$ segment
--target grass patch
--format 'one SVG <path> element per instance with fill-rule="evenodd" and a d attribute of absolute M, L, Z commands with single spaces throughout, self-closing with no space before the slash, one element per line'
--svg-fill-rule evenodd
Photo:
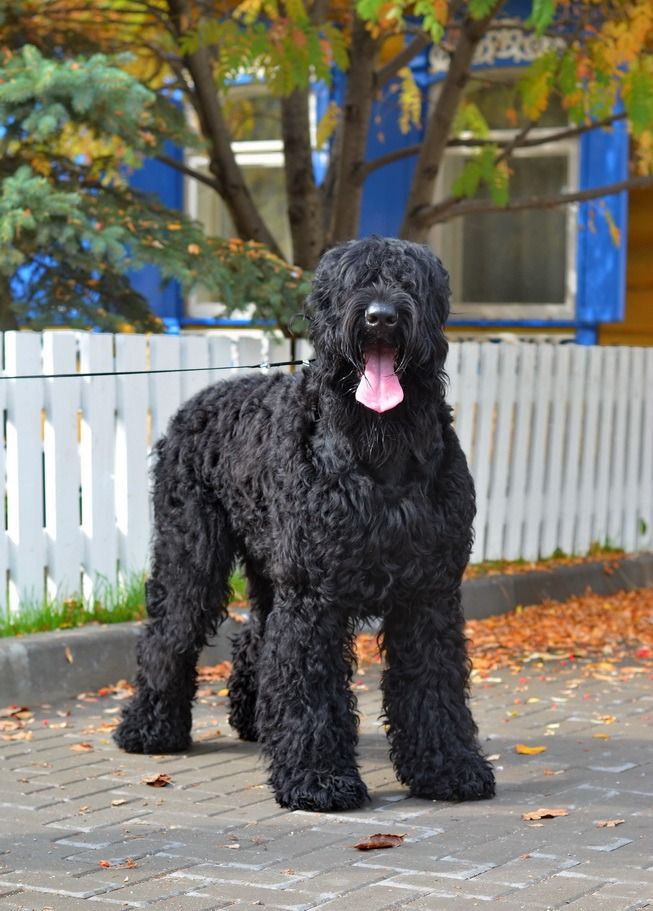
<path fill-rule="evenodd" d="M 567 554 L 558 547 L 550 557 L 541 558 L 536 561 L 529 561 L 522 559 L 511 561 L 504 560 L 486 561 L 476 564 L 469 564 L 465 572 L 465 579 L 473 579 L 483 576 L 504 574 L 509 575 L 544 569 L 551 569 L 557 566 L 568 565 L 573 565 L 600 560 L 610 561 L 626 556 L 626 551 L 608 544 L 601 544 L 594 542 L 586 554 Z"/>
<path fill-rule="evenodd" d="M 144 576 L 138 575 L 121 585 L 112 585 L 103 582 L 99 584 L 97 592 L 92 601 L 86 600 L 79 596 L 72 596 L 65 599 L 47 599 L 40 603 L 29 602 L 21 605 L 20 611 L 15 613 L 6 612 L 0 615 L 0 637 L 4 637 L 76 627 L 92 623 L 115 623 L 143 619 L 146 614 L 145 603 Z"/>
<path fill-rule="evenodd" d="M 21 605 L 20 612 L 13 614 L 0 612 L 0 638 L 39 632 L 73 628 L 94 623 L 105 624 L 141 620 L 146 617 L 145 596 L 145 576 L 140 574 L 121 585 L 112 585 L 103 582 L 99 584 L 96 594 L 92 601 L 85 600 L 80 596 L 74 596 L 64 599 L 47 599 L 41 603 L 28 603 Z M 245 576 L 238 570 L 231 578 L 234 602 L 244 602 L 247 597 Z"/>

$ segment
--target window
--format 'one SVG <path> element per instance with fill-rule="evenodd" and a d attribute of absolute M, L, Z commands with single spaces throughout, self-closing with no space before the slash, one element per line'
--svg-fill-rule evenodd
<path fill-rule="evenodd" d="M 269 96 L 262 86 L 239 86 L 231 89 L 224 100 L 224 109 L 234 137 L 233 147 L 237 161 L 243 170 L 244 178 L 266 223 L 278 241 L 285 256 L 291 258 L 291 238 L 287 214 L 280 100 Z M 201 222 L 209 236 L 232 237 L 235 233 L 232 221 L 225 205 L 215 191 L 193 179 L 186 179 L 186 210 L 190 216 Z M 196 317 L 213 317 L 221 314 L 222 306 L 200 287 L 194 291 L 187 303 L 188 315 Z M 192 155 L 187 158 L 188 166 L 200 172 L 209 174 L 206 156 Z"/>
<path fill-rule="evenodd" d="M 453 315 L 465 318 L 502 319 L 573 318 L 576 284 L 575 277 L 576 207 L 566 208 L 499 213 L 469 214 L 433 228 L 430 241 L 451 273 Z M 510 191 L 513 198 L 536 195 L 553 195 L 576 188 L 578 183 L 577 140 L 571 139 L 518 149 L 510 161 L 511 174 Z M 477 104 L 490 126 L 490 138 L 507 142 L 523 124 L 509 122 L 506 111 L 514 108 L 514 85 L 492 81 L 506 75 L 495 72 L 467 91 L 467 98 Z M 437 199 L 448 195 L 453 181 L 462 171 L 473 150 L 463 147 L 455 147 L 447 150 L 438 183 Z M 565 127 L 567 122 L 564 110 L 552 104 L 538 126 L 530 131 L 529 138 L 543 139 Z"/>

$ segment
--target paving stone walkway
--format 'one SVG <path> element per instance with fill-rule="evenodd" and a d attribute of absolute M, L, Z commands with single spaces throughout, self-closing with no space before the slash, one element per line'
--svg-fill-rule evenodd
<path fill-rule="evenodd" d="M 196 713 L 196 744 L 186 756 L 142 757 L 122 755 L 109 739 L 122 694 L 87 696 L 64 705 L 32 709 L 35 718 L 4 715 L 0 743 L 0 910 L 5 911 L 108 911 L 147 907 L 160 911 L 207 911 L 220 908 L 367 911 L 401 908 L 411 911 L 470 911 L 475 908 L 619 911 L 653 907 L 653 689 L 650 664 L 616 669 L 609 664 L 547 662 L 520 672 L 502 671 L 474 685 L 474 707 L 484 745 L 497 769 L 498 795 L 495 801 L 457 805 L 408 798 L 393 776 L 380 723 L 377 669 L 356 678 L 361 712 L 361 761 L 373 799 L 365 810 L 337 815 L 282 811 L 270 797 L 255 746 L 239 742 L 228 729 L 220 682 L 203 687 Z M 394 849 L 360 852 L 351 846 L 376 832 L 405 833 L 405 842 Z M 567 816 L 528 822 L 521 815 L 542 808 L 567 810 Z M 144 776 L 167 773 L 173 782 L 159 790 L 141 782 Z M 524 756 L 514 751 L 517 744 L 546 747 L 546 751 Z M 617 821 L 621 824 L 599 827 L 597 821 Z"/>

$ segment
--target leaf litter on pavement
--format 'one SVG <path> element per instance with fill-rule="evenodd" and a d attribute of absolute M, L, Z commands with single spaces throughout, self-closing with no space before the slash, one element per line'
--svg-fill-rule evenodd
<path fill-rule="evenodd" d="M 653 587 L 606 596 L 589 593 L 563 602 L 552 601 L 516 609 L 506 614 L 466 622 L 466 631 L 474 679 L 483 679 L 498 668 L 508 668 L 516 672 L 529 663 L 580 658 L 595 659 L 589 667 L 595 673 L 608 672 L 625 659 L 634 659 L 646 663 L 653 658 Z M 357 637 L 357 653 L 360 665 L 380 662 L 376 635 L 362 634 Z"/>
<path fill-rule="evenodd" d="M 653 588 L 607 596 L 588 594 L 562 602 L 552 602 L 518 609 L 506 615 L 467 622 L 467 632 L 474 679 L 482 685 L 501 684 L 500 669 L 512 671 L 517 685 L 516 695 L 526 691 L 528 680 L 518 674 L 525 667 L 553 670 L 555 661 L 588 677 L 612 682 L 639 673 L 653 675 Z M 506 747 L 505 755 L 517 753 L 516 763 L 531 763 L 535 774 L 550 777 L 564 775 L 563 768 L 543 768 L 537 764 L 539 755 L 548 751 L 539 738 L 556 733 L 561 718 L 546 724 L 532 740 Z M 228 694 L 224 686 L 231 671 L 231 662 L 225 661 L 217 666 L 198 668 L 198 702 L 208 705 L 224 705 L 214 699 Z M 35 718 L 29 707 L 15 705 L 0 709 L 0 737 L 5 739 L 31 738 Z M 98 703 L 98 709 L 111 716 L 121 711 L 121 702 L 132 695 L 134 686 L 124 680 L 77 697 L 81 703 Z M 506 721 L 519 714 L 512 705 L 543 702 L 553 711 L 573 695 L 579 700 L 590 697 L 575 689 L 582 683 L 563 674 L 567 688 L 550 697 L 525 696 L 507 701 Z M 522 816 L 529 827 L 556 826 L 555 818 L 573 813 L 575 807 L 524 809 Z M 356 639 L 360 673 L 364 675 L 366 665 L 380 663 L 376 636 L 362 634 Z M 403 835 L 377 833 L 351 847 L 364 851 L 398 846 L 403 843 Z M 108 734 L 116 724 L 117 718 L 106 720 L 96 718 L 81 730 L 83 734 Z M 169 787 L 173 782 L 169 775 L 158 773 L 141 778 L 141 783 L 153 788 Z M 620 720 L 606 712 L 607 706 L 594 713 L 590 723 L 609 728 Z M 205 719 L 198 726 L 207 728 L 195 738 L 202 740 L 221 736 L 215 719 Z M 609 830 L 624 823 L 624 818 L 594 820 L 593 827 Z M 69 745 L 70 750 L 82 752 L 93 749 L 94 743 L 83 741 Z M 587 735 L 589 746 L 593 739 L 609 740 L 611 735 L 601 730 Z M 73 722 L 44 720 L 36 723 L 58 727 L 66 727 Z M 117 808 L 128 801 L 117 797 L 110 805 Z M 489 758 L 496 763 L 502 758 L 498 752 Z M 56 711 L 58 717 L 70 716 L 70 712 Z M 575 668 L 572 659 L 583 659 Z M 544 675 L 540 679 L 550 681 L 553 677 Z M 558 766 L 557 756 L 550 760 Z"/>

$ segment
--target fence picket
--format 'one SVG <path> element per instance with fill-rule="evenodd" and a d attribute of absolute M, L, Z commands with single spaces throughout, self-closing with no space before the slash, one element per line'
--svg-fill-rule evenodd
<path fill-rule="evenodd" d="M 470 465 L 473 459 L 474 436 L 476 412 L 479 390 L 478 372 L 479 368 L 479 342 L 464 342 L 461 346 L 461 358 L 459 370 L 459 381 L 457 385 L 458 401 L 458 411 L 456 429 L 461 446 Z"/>
<path fill-rule="evenodd" d="M 44 379 L 45 414 L 44 441 L 45 525 L 47 548 L 47 594 L 53 598 L 80 593 L 82 546 L 80 519 L 80 471 L 78 429 L 78 414 L 80 406 L 81 379 Z M 75 373 L 77 360 L 77 342 L 74 332 L 43 332 L 43 369 L 46 374 Z"/>
<path fill-rule="evenodd" d="M 559 545 L 559 533 L 562 509 L 563 459 L 565 435 L 567 426 L 568 402 L 570 387 L 571 357 L 571 345 L 555 346 L 552 366 L 553 380 L 553 388 L 551 406 L 551 424 L 547 452 L 544 486 L 545 492 L 543 503 L 543 520 L 541 546 L 541 556 L 550 556 Z"/>
<path fill-rule="evenodd" d="M 222 368 L 231 367 L 234 361 L 235 345 L 233 340 L 228 337 L 214 335 L 209 338 L 209 356 L 210 366 L 216 368 Z M 236 371 L 223 369 L 217 369 L 209 373 L 210 381 L 212 383 L 227 379 Z"/>
<path fill-rule="evenodd" d="M 638 549 L 653 548 L 653 396 L 651 392 L 653 388 L 653 348 L 649 348 L 645 353 L 644 383 L 643 388 L 648 394 L 644 402 L 642 428 L 642 454 L 640 470 L 639 511 L 637 522 L 637 538 L 636 545 Z"/>
<path fill-rule="evenodd" d="M 207 337 L 202 335 L 181 336 L 181 368 L 194 368 L 194 372 L 181 373 L 181 389 L 182 401 L 185 401 L 213 382 L 214 374 L 209 370 L 197 370 L 196 368 L 210 367 L 208 341 Z"/>
<path fill-rule="evenodd" d="M 462 343 L 451 343 L 449 349 L 449 353 L 446 364 L 446 369 L 449 381 L 448 388 L 447 400 L 453 410 L 454 426 L 458 432 L 459 410 L 460 378 L 460 363 Z"/>
<path fill-rule="evenodd" d="M 305 339 L 300 339 L 296 346 L 297 360 L 309 361 L 314 358 L 314 350 L 309 340 Z"/>
<path fill-rule="evenodd" d="M 603 546 L 608 540 L 608 520 L 610 496 L 610 485 L 613 449 L 613 429 L 615 417 L 616 360 L 617 348 L 607 348 L 602 351 L 602 367 L 598 390 L 600 399 L 597 470 L 596 479 L 594 517 L 592 539 Z"/>
<path fill-rule="evenodd" d="M 505 526 L 508 507 L 508 475 L 511 447 L 511 440 L 517 384 L 517 347 L 512 345 L 506 345 L 502 350 L 499 365 L 499 391 L 496 407 L 496 428 L 494 454 L 490 471 L 487 544 L 485 558 L 491 560 L 500 560 L 504 553 Z"/>
<path fill-rule="evenodd" d="M 629 388 L 629 349 L 621 346 L 617 351 L 617 358 L 615 392 L 615 417 L 612 444 L 613 449 L 609 490 L 608 531 L 606 544 L 618 546 L 622 540 L 624 523 L 625 471 L 628 441 L 626 436 Z"/>
<path fill-rule="evenodd" d="M 10 576 L 9 583 L 9 609 L 13 612 L 17 611 L 22 600 L 40 604 L 44 595 L 45 544 L 43 526 L 43 492 L 41 418 L 43 403 L 43 385 L 41 380 L 7 380 L 7 423 L 6 462 L 8 482 L 7 489 L 7 514 Z M 38 333 L 10 331 L 4 334 L 6 374 L 10 376 L 41 374 L 41 339 Z"/>
<path fill-rule="evenodd" d="M 630 552 L 636 548 L 639 505 L 639 472 L 641 451 L 643 410 L 644 354 L 644 349 L 633 349 L 630 353 L 630 385 L 628 399 L 628 410 L 627 427 L 628 447 L 626 461 L 624 509 L 624 524 L 622 534 L 623 547 Z"/>
<path fill-rule="evenodd" d="M 269 342 L 267 357 L 268 362 L 272 363 L 279 362 L 286 362 L 291 360 L 291 344 L 289 339 L 281 338 L 272 338 Z M 286 367 L 273 369 L 289 372 L 291 368 Z"/>
<path fill-rule="evenodd" d="M 8 603 L 8 591 L 9 549 L 10 543 L 6 527 L 6 507 L 7 485 L 6 460 L 5 418 L 7 382 L 0 379 L 0 503 L 2 507 L 2 516 L 0 520 L 0 610 L 6 612 Z M 4 352 L 4 335 L 0 332 L 0 368 L 2 364 L 2 356 Z"/>
<path fill-rule="evenodd" d="M 598 422 L 599 410 L 599 391 L 603 361 L 601 348 L 592 347 L 587 350 L 587 378 L 583 390 L 585 402 L 584 419 L 581 435 L 581 453 L 579 493 L 577 511 L 576 535 L 574 541 L 574 548 L 576 553 L 586 553 L 593 542 L 592 535 L 593 517 L 596 506 L 595 492 L 597 488 Z"/>
<path fill-rule="evenodd" d="M 485 556 L 488 518 L 488 494 L 490 479 L 490 468 L 492 461 L 498 376 L 498 366 L 499 346 L 495 344 L 480 345 L 480 365 L 478 399 L 478 409 L 476 425 L 476 436 L 471 467 L 476 489 L 477 511 L 475 523 L 475 538 L 472 559 L 481 562 Z"/>
<path fill-rule="evenodd" d="M 115 583 L 117 570 L 117 533 L 115 519 L 115 499 L 114 484 L 116 383 L 114 376 L 97 376 L 82 379 L 82 414 L 80 450 L 81 458 L 82 526 L 84 537 L 84 596 L 91 598 L 103 583 Z M 114 371 L 113 336 L 81 332 L 78 334 L 81 372 Z"/>
<path fill-rule="evenodd" d="M 161 373 L 150 375 L 149 380 L 149 393 L 150 397 L 152 426 L 151 431 L 151 444 L 155 443 L 165 432 L 170 418 L 177 410 L 181 403 L 181 373 Z M 152 370 L 177 370 L 181 365 L 181 349 L 179 338 L 175 336 L 153 336 L 150 340 L 150 361 Z"/>
<path fill-rule="evenodd" d="M 530 449 L 530 464 L 526 506 L 524 537 L 522 556 L 527 560 L 536 561 L 540 555 L 546 457 L 549 426 L 549 418 L 552 381 L 553 346 L 545 343 L 535 345 L 537 360 L 534 387 L 533 439 Z"/>
<path fill-rule="evenodd" d="M 582 349 L 574 347 L 571 352 L 571 366 L 569 396 L 569 408 L 565 442 L 562 511 L 558 547 L 566 553 L 575 553 L 576 510 L 578 497 L 578 482 L 580 466 L 581 432 L 583 421 L 583 404 L 586 357 Z"/>
<path fill-rule="evenodd" d="M 245 367 L 251 367 L 256 370 L 258 369 L 255 365 L 260 364 L 264 359 L 262 349 L 262 341 L 256 338 L 244 337 L 238 341 L 237 351 L 238 349 L 238 364 L 241 368 L 237 373 L 242 374 L 249 372 Z"/>
<path fill-rule="evenodd" d="M 143 482 L 148 476 L 147 447 L 148 378 L 144 375 L 117 377 L 116 463 L 115 468 L 116 517 L 118 533 L 118 552 L 121 576 L 127 580 L 135 573 L 143 572 L 146 565 L 149 534 L 149 497 L 148 484 Z M 146 337 L 139 335 L 116 335 L 116 372 L 142 371 L 146 365 Z"/>
<path fill-rule="evenodd" d="M 509 498 L 505 550 L 505 558 L 512 561 L 523 556 L 523 533 L 526 508 L 526 494 L 528 483 L 528 469 L 529 449 L 531 438 L 531 422 L 533 403 L 533 391 L 535 364 L 535 345 L 525 345 L 520 350 L 514 433 L 514 443 L 510 465 L 510 493 Z"/>

